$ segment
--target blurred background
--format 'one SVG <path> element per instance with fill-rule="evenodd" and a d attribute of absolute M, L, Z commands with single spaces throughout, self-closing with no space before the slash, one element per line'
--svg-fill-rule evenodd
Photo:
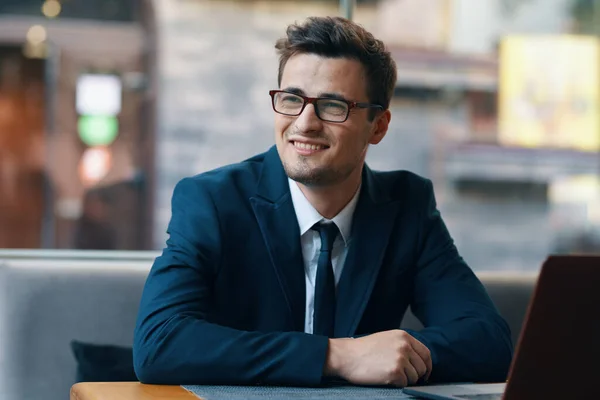
<path fill-rule="evenodd" d="M 274 45 L 289 24 L 312 15 L 343 15 L 351 9 L 352 18 L 386 42 L 398 64 L 398 80 L 392 104 L 392 124 L 383 144 L 371 148 L 367 161 L 373 169 L 408 169 L 433 180 L 440 210 L 462 254 L 474 270 L 537 270 L 548 253 L 600 253 L 600 154 L 600 0 L 237 0 L 0 0 L 0 249 L 160 250 L 164 245 L 173 187 L 179 179 L 261 153 L 273 144 L 273 115 L 267 90 L 276 88 L 277 62 Z"/>

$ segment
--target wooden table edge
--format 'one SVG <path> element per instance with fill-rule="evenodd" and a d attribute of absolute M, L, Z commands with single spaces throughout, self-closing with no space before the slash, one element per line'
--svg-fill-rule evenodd
<path fill-rule="evenodd" d="M 72 386 L 70 392 L 70 400 L 169 400 L 201 400 L 200 398 L 180 386 L 174 385 L 153 385 L 143 384 L 139 382 L 82 382 Z"/>

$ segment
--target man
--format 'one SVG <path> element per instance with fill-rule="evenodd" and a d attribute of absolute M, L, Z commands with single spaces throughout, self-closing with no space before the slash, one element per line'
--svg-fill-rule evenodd
<path fill-rule="evenodd" d="M 167 248 L 155 262 L 144 289 L 134 341 L 134 363 L 141 382 L 169 384 L 262 384 L 317 385 L 331 378 L 356 384 L 404 386 L 427 381 L 500 381 L 506 377 L 512 353 L 509 330 L 480 283 L 458 253 L 437 209 L 430 181 L 407 172 L 374 172 L 364 164 L 368 146 L 378 144 L 385 136 L 392 116 L 388 109 L 396 79 L 396 66 L 383 44 L 358 25 L 341 18 L 310 18 L 304 25 L 292 25 L 276 46 L 280 54 L 279 89 L 270 92 L 275 118 L 275 147 L 246 161 L 182 180 L 174 190 Z M 408 305 L 426 327 L 420 332 L 398 330 Z"/>

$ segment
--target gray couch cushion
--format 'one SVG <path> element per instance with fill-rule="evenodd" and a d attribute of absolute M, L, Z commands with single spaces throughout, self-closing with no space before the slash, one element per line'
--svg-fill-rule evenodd
<path fill-rule="evenodd" d="M 108 262 L 95 260 L 0 260 L 0 340 L 3 346 L 0 355 L 0 400 L 37 399 L 56 400 L 68 398 L 70 386 L 76 381 L 76 362 L 70 348 L 70 343 L 73 339 L 91 343 L 131 346 L 136 316 L 143 287 L 152 259 Z"/>

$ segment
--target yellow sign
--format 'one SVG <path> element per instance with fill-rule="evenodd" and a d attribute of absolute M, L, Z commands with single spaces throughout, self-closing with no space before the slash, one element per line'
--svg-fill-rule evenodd
<path fill-rule="evenodd" d="M 528 147 L 568 148 L 586 151 L 598 151 L 600 147 L 600 40 L 594 37 L 561 35 L 559 36 L 510 36 L 504 39 L 501 45 L 500 63 L 499 114 L 499 141 L 502 145 Z"/>

